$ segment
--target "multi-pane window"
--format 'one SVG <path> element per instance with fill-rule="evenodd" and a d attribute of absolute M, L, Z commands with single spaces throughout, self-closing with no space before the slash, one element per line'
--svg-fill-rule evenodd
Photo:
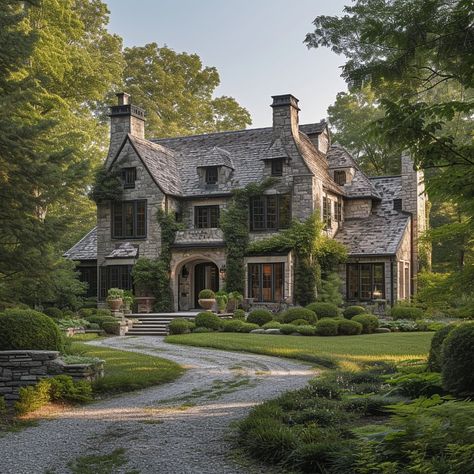
<path fill-rule="evenodd" d="M 205 168 L 205 180 L 206 184 L 208 184 L 212 185 L 217 184 L 218 180 L 218 167 L 216 166 L 210 166 Z"/>
<path fill-rule="evenodd" d="M 335 218 L 337 222 L 341 222 L 342 220 L 342 203 L 339 201 L 338 200 L 335 204 Z"/>
<path fill-rule="evenodd" d="M 334 181 L 339 185 L 344 185 L 346 182 L 346 172 L 341 170 L 338 170 L 334 171 Z"/>
<path fill-rule="evenodd" d="M 97 267 L 95 266 L 87 267 L 79 266 L 78 271 L 79 269 L 79 280 L 88 284 L 88 287 L 84 296 L 88 298 L 91 297 L 97 297 Z"/>
<path fill-rule="evenodd" d="M 122 179 L 124 186 L 124 188 L 135 188 L 136 174 L 136 168 L 134 167 L 130 167 L 126 168 L 122 168 Z"/>
<path fill-rule="evenodd" d="M 364 300 L 381 299 L 385 298 L 385 268 L 383 263 L 354 263 L 352 264 L 347 264 L 347 296 L 348 300 Z"/>
<path fill-rule="evenodd" d="M 329 227 L 331 226 L 332 212 L 332 203 L 330 199 L 329 199 L 325 196 L 323 196 L 323 222 Z"/>
<path fill-rule="evenodd" d="M 254 299 L 257 302 L 281 302 L 284 298 L 284 292 L 283 288 L 284 282 L 284 263 L 253 263 L 248 265 L 248 289 L 249 297 Z"/>
<path fill-rule="evenodd" d="M 195 228 L 217 228 L 219 225 L 219 205 L 213 205 L 211 206 L 195 206 L 194 210 L 195 222 Z"/>
<path fill-rule="evenodd" d="M 291 199 L 289 194 L 284 194 L 280 195 L 268 195 L 255 197 L 250 200 L 250 222 L 251 230 L 269 230 L 286 228 L 290 225 L 291 215 Z"/>
<path fill-rule="evenodd" d="M 132 290 L 133 286 L 132 277 L 131 278 L 132 265 L 113 265 L 100 268 L 100 298 L 103 299 L 107 297 L 107 293 L 110 288 L 119 288 L 125 290 Z"/>
<path fill-rule="evenodd" d="M 402 211 L 402 199 L 394 199 L 393 202 L 393 209 L 397 211 Z"/>
<path fill-rule="evenodd" d="M 271 161 L 271 175 L 274 176 L 282 176 L 283 174 L 283 159 L 274 159 L 272 160 Z"/>
<path fill-rule="evenodd" d="M 112 238 L 146 238 L 146 200 L 137 200 L 135 201 L 125 201 L 113 203 L 112 210 Z"/>

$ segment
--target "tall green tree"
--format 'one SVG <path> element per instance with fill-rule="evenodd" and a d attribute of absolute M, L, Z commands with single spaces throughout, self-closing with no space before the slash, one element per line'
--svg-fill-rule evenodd
<path fill-rule="evenodd" d="M 345 15 L 338 17 L 319 16 L 314 20 L 315 30 L 306 37 L 308 47 L 328 47 L 338 54 L 343 54 L 347 59 L 343 67 L 343 76 L 352 89 L 370 84 L 384 110 L 384 117 L 379 120 L 378 129 L 387 143 L 408 149 L 418 164 L 429 173 L 429 195 L 450 204 L 456 217 L 447 224 L 438 228 L 438 235 L 449 235 L 462 243 L 461 271 L 456 274 L 464 284 L 456 286 L 464 291 L 474 287 L 469 278 L 473 276 L 474 254 L 474 154 L 472 118 L 474 107 L 474 11 L 471 0 L 358 0 L 351 6 L 345 7 Z"/>
<path fill-rule="evenodd" d="M 124 48 L 124 57 L 126 64 L 124 72 L 124 87 L 131 95 L 134 103 L 144 108 L 147 114 L 147 124 L 146 131 L 148 137 L 161 137 L 205 133 L 218 131 L 242 129 L 251 124 L 250 113 L 238 104 L 234 98 L 224 96 L 213 98 L 213 94 L 220 82 L 218 71 L 213 67 L 204 67 L 198 54 L 178 53 L 167 47 L 160 47 L 154 42 L 141 47 Z"/>

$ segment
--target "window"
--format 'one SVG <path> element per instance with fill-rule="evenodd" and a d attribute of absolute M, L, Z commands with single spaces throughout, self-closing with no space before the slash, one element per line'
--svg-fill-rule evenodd
<path fill-rule="evenodd" d="M 84 296 L 88 298 L 97 297 L 97 266 L 90 267 L 86 267 L 78 266 L 79 276 L 79 280 L 88 284 L 88 287 Z"/>
<path fill-rule="evenodd" d="M 339 201 L 335 203 L 335 218 L 337 222 L 341 222 L 342 220 L 342 203 Z"/>
<path fill-rule="evenodd" d="M 271 176 L 282 176 L 283 174 L 283 159 L 275 159 L 271 160 Z"/>
<path fill-rule="evenodd" d="M 214 185 L 217 184 L 218 180 L 218 167 L 216 166 L 209 166 L 211 167 L 206 167 L 205 172 L 205 180 L 206 184 Z"/>
<path fill-rule="evenodd" d="M 105 266 L 100 268 L 100 295 L 101 299 L 105 299 L 107 296 L 108 289 L 113 288 L 119 288 L 125 290 L 132 290 L 133 288 L 131 273 L 132 269 L 132 265 L 114 265 L 110 266 Z"/>
<path fill-rule="evenodd" d="M 393 202 L 393 209 L 397 211 L 402 211 L 402 199 L 394 199 Z"/>
<path fill-rule="evenodd" d="M 250 298 L 254 298 L 255 302 L 281 302 L 284 298 L 283 284 L 284 282 L 284 263 L 257 263 L 248 265 L 248 293 Z"/>
<path fill-rule="evenodd" d="M 330 227 L 331 225 L 332 211 L 331 206 L 332 208 L 332 202 L 325 195 L 323 198 L 323 222 L 327 225 L 325 226 Z"/>
<path fill-rule="evenodd" d="M 125 201 L 113 203 L 112 210 L 112 238 L 146 238 L 146 200 L 138 200 L 136 201 Z"/>
<path fill-rule="evenodd" d="M 334 171 L 334 182 L 335 180 L 336 184 L 341 185 L 341 186 L 345 184 L 347 180 L 346 179 L 346 172 L 341 170 L 338 170 Z"/>
<path fill-rule="evenodd" d="M 213 205 L 211 206 L 195 206 L 194 210 L 195 222 L 195 228 L 217 228 L 219 225 L 219 205 Z"/>
<path fill-rule="evenodd" d="M 364 300 L 381 299 L 385 298 L 385 267 L 383 263 L 365 263 L 359 264 L 356 263 L 352 264 L 347 264 L 347 300 Z"/>
<path fill-rule="evenodd" d="M 268 230 L 286 228 L 290 225 L 291 215 L 291 201 L 289 193 L 282 195 L 272 195 L 260 196 L 252 198 L 250 202 L 250 219 L 251 230 Z"/>
<path fill-rule="evenodd" d="M 134 167 L 131 167 L 127 168 L 123 168 L 122 171 L 122 179 L 124 186 L 124 188 L 135 188 L 136 174 L 136 168 Z"/>

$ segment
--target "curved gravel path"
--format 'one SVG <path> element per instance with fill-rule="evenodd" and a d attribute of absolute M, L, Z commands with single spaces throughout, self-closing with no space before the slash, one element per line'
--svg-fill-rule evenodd
<path fill-rule="evenodd" d="M 244 467 L 233 460 L 228 438 L 232 422 L 245 416 L 253 405 L 292 389 L 302 387 L 316 373 L 307 365 L 294 361 L 272 357 L 168 344 L 158 337 L 117 337 L 92 342 L 92 344 L 133 351 L 161 357 L 175 361 L 188 369 L 185 374 L 174 382 L 62 412 L 55 419 L 43 421 L 37 426 L 0 438 L 0 473 L 5 474 L 61 473 L 82 472 L 69 469 L 68 464 L 81 456 L 108 455 L 116 449 L 125 449 L 126 464 L 111 471 L 86 471 L 143 474 L 188 474 L 237 474 L 260 471 L 254 467 Z"/>

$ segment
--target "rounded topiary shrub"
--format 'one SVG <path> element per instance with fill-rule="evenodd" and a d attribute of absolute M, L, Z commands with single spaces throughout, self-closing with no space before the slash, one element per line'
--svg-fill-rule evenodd
<path fill-rule="evenodd" d="M 244 310 L 240 309 L 236 309 L 233 314 L 233 318 L 235 319 L 244 321 L 246 317 L 246 314 Z"/>
<path fill-rule="evenodd" d="M 30 309 L 26 310 L 18 309 L 8 309 L 0 314 L 0 350 L 48 350 L 61 351 L 63 347 L 62 337 L 59 329 L 52 319 L 44 314 Z"/>
<path fill-rule="evenodd" d="M 423 319 L 424 315 L 423 310 L 417 307 L 405 304 L 400 304 L 393 307 L 390 312 L 391 317 L 395 320 L 402 319 L 415 320 L 419 319 Z"/>
<path fill-rule="evenodd" d="M 474 397 L 474 323 L 464 323 L 454 328 L 445 339 L 442 345 L 442 380 L 444 389 L 458 396 L 467 397 Z"/>
<path fill-rule="evenodd" d="M 317 322 L 315 327 L 315 331 L 317 335 L 322 336 L 336 336 L 338 333 L 338 323 L 335 319 L 325 318 Z"/>
<path fill-rule="evenodd" d="M 107 334 L 116 335 L 120 335 L 120 323 L 116 320 L 114 321 L 106 321 L 102 323 L 101 327 Z"/>
<path fill-rule="evenodd" d="M 444 341 L 449 334 L 456 326 L 451 324 L 445 326 L 437 331 L 432 338 L 430 348 L 427 365 L 429 370 L 433 372 L 440 372 L 442 367 L 442 346 Z"/>
<path fill-rule="evenodd" d="M 282 324 L 280 322 L 276 321 L 270 321 L 262 326 L 262 328 L 267 329 L 278 329 L 280 328 Z"/>
<path fill-rule="evenodd" d="M 371 314 L 360 314 L 353 317 L 350 321 L 355 321 L 363 325 L 362 333 L 367 334 L 374 333 L 379 326 L 379 321 L 377 317 Z"/>
<path fill-rule="evenodd" d="M 304 336 L 314 336 L 315 334 L 315 327 L 310 325 L 298 325 L 297 330 L 298 333 Z"/>
<path fill-rule="evenodd" d="M 169 324 L 168 328 L 171 335 L 179 334 L 183 334 L 190 333 L 195 326 L 195 324 L 185 319 L 181 318 L 177 318 L 172 320 Z"/>
<path fill-rule="evenodd" d="M 112 323 L 117 321 L 114 317 L 110 316 L 92 316 L 86 319 L 90 322 L 89 323 L 97 324 L 98 325 L 103 329 L 104 322 L 105 323 Z"/>
<path fill-rule="evenodd" d="M 63 318 L 63 313 L 59 308 L 51 307 L 43 310 L 43 313 L 50 317 L 51 318 L 58 320 Z"/>
<path fill-rule="evenodd" d="M 237 319 L 233 319 L 229 320 L 223 321 L 223 331 L 226 332 L 240 332 L 242 328 L 245 323 L 244 321 Z"/>
<path fill-rule="evenodd" d="M 355 305 L 353 306 L 349 306 L 343 310 L 343 316 L 347 319 L 351 319 L 355 316 L 359 314 L 363 314 L 366 313 L 366 309 L 364 307 Z"/>
<path fill-rule="evenodd" d="M 338 325 L 338 335 L 358 335 L 362 333 L 363 327 L 361 323 L 350 319 L 341 319 L 337 321 Z"/>
<path fill-rule="evenodd" d="M 299 332 L 298 331 L 298 326 L 291 324 L 284 324 L 279 327 L 282 334 L 287 335 L 288 335 Z"/>
<path fill-rule="evenodd" d="M 247 322 L 255 324 L 262 326 L 267 323 L 271 321 L 272 321 L 273 317 L 271 312 L 265 309 L 256 309 L 251 311 L 247 317 Z"/>
<path fill-rule="evenodd" d="M 217 330 L 222 327 L 222 321 L 216 314 L 209 312 L 201 312 L 196 316 L 195 321 L 196 327 L 205 327 L 209 329 Z"/>
<path fill-rule="evenodd" d="M 314 312 L 318 319 L 327 318 L 333 318 L 339 316 L 339 312 L 338 308 L 335 304 L 324 302 L 317 302 L 308 304 L 306 308 Z"/>
<path fill-rule="evenodd" d="M 304 320 L 311 324 L 315 324 L 318 319 L 314 311 L 306 308 L 298 307 L 294 307 L 296 308 L 291 308 L 284 312 L 283 317 L 283 322 L 288 323 L 292 323 L 296 320 Z"/>
<path fill-rule="evenodd" d="M 258 329 L 261 327 L 257 324 L 246 322 L 240 326 L 239 332 L 245 333 L 249 333 L 253 330 Z"/>
<path fill-rule="evenodd" d="M 309 322 L 303 319 L 297 319 L 293 321 L 292 321 L 291 325 L 292 324 L 299 326 L 304 325 L 310 325 Z"/>
<path fill-rule="evenodd" d="M 215 299 L 216 295 L 215 295 L 214 291 L 213 291 L 209 289 L 204 289 L 200 291 L 198 297 L 200 299 Z"/>

